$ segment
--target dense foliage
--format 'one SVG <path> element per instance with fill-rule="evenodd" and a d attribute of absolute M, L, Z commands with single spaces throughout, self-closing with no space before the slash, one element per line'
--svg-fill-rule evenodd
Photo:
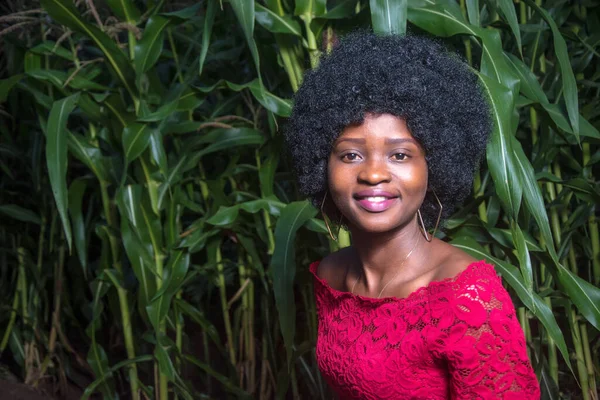
<path fill-rule="evenodd" d="M 371 27 L 380 33 L 409 31 L 441 37 L 476 69 L 494 110 L 495 129 L 468 203 L 452 216 L 442 236 L 476 257 L 493 263 L 512 293 L 544 397 L 598 399 L 600 304 L 600 248 L 597 214 L 600 192 L 596 178 L 600 138 L 599 68 L 600 18 L 592 0 L 573 3 L 496 0 L 401 0 L 392 2 L 379 0 L 209 0 L 188 4 L 152 0 L 10 1 L 0 5 L 0 138 L 0 360 L 16 377 L 33 386 L 53 384 L 57 395 L 65 396 L 69 387 L 80 387 L 85 397 L 95 393 L 107 398 L 269 398 L 300 397 L 329 398 L 313 358 L 316 321 L 308 263 L 350 241 L 343 233 L 338 244 L 329 240 L 317 210 L 298 196 L 280 132 L 306 68 L 317 65 L 319 53 L 330 50 L 338 36 L 357 27 Z"/>

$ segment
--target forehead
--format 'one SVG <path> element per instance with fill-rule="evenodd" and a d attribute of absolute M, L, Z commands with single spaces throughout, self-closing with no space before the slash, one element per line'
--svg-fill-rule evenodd
<path fill-rule="evenodd" d="M 389 114 L 377 114 L 367 113 L 362 123 L 348 126 L 344 128 L 340 135 L 336 140 L 336 143 L 350 139 L 380 139 L 384 140 L 397 139 L 414 139 L 408 127 L 405 119 Z"/>

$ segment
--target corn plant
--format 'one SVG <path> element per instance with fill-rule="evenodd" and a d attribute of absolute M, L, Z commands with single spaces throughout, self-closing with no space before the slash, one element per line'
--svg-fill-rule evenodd
<path fill-rule="evenodd" d="M 600 326 L 600 250 L 596 209 L 600 196 L 594 170 L 598 162 L 598 15 L 582 3 L 483 1 L 236 0 L 177 4 L 166 2 L 40 0 L 40 5 L 11 3 L 0 20 L 4 62 L 0 67 L 0 153 L 1 275 L 0 354 L 10 350 L 11 367 L 27 384 L 38 385 L 49 379 L 64 393 L 69 385 L 81 386 L 83 398 L 98 393 L 105 398 L 280 398 L 329 397 L 313 355 L 317 328 L 308 263 L 351 241 L 346 232 L 333 244 L 313 206 L 298 197 L 280 133 L 305 70 L 317 66 L 320 54 L 331 50 L 340 34 L 360 26 L 383 34 L 413 32 L 442 38 L 476 70 L 492 107 L 495 127 L 470 200 L 450 219 L 442 236 L 476 257 L 493 263 L 511 291 L 545 397 L 598 399 L 598 330 Z"/>

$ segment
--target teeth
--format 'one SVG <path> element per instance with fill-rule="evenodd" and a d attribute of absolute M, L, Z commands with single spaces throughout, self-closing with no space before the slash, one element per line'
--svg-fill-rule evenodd
<path fill-rule="evenodd" d="M 382 202 L 386 200 L 387 200 L 387 198 L 382 196 L 379 196 L 375 197 L 366 197 L 366 201 L 367 200 L 371 202 Z"/>

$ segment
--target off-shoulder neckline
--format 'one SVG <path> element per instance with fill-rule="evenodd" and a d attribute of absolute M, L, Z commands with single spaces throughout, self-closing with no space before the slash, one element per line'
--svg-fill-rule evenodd
<path fill-rule="evenodd" d="M 438 281 L 431 281 L 426 285 L 418 288 L 412 292 L 407 296 L 402 298 L 393 296 L 389 296 L 380 298 L 375 298 L 352 293 L 347 291 L 341 291 L 330 286 L 327 281 L 321 278 L 317 274 L 317 269 L 321 261 L 321 259 L 310 264 L 309 269 L 316 281 L 324 287 L 335 297 L 345 297 L 357 299 L 367 303 L 407 302 L 421 298 L 432 292 L 437 292 L 447 286 L 451 286 L 456 284 L 460 284 L 463 280 L 467 279 L 477 273 L 486 272 L 496 275 L 494 267 L 490 264 L 483 260 L 476 261 L 471 263 L 463 270 L 453 277 L 446 278 Z"/>

